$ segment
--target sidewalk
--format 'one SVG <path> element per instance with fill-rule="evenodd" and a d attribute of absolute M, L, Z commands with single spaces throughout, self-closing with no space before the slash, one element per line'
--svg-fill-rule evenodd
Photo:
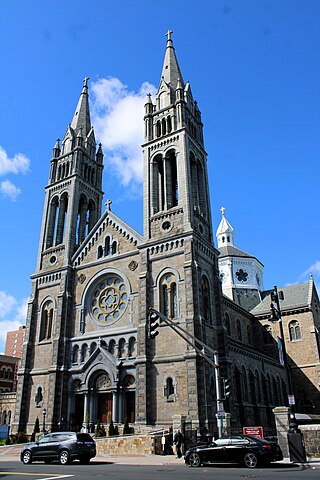
<path fill-rule="evenodd" d="M 126 465 L 184 465 L 185 463 L 183 457 L 179 459 L 172 455 L 126 455 L 120 456 L 104 454 L 105 455 L 99 455 L 92 459 L 92 462 L 105 462 Z M 8 446 L 0 446 L 0 462 L 20 461 L 20 452 L 24 445 L 12 445 Z M 299 465 L 303 465 L 309 468 L 320 468 L 320 458 L 313 458 L 302 464 L 296 464 Z M 293 463 L 287 459 L 286 459 L 276 463 L 284 465 L 290 465 Z"/>

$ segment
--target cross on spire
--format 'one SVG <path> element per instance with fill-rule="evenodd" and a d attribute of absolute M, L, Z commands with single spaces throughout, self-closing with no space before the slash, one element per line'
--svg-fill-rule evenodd
<path fill-rule="evenodd" d="M 168 29 L 167 34 L 166 32 L 167 40 L 171 40 L 171 36 L 173 32 L 172 30 Z"/>
<path fill-rule="evenodd" d="M 220 211 L 221 211 L 223 218 L 225 214 L 225 207 L 221 207 Z"/>
<path fill-rule="evenodd" d="M 88 86 L 88 82 L 89 78 L 90 77 L 86 76 L 83 81 L 84 82 L 84 86 L 87 87 Z"/>
<path fill-rule="evenodd" d="M 111 206 L 112 202 L 109 198 L 106 203 L 107 209 L 109 211 L 111 211 Z"/>

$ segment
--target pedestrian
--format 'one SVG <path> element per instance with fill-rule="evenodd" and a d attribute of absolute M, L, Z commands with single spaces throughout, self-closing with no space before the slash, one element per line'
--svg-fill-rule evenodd
<path fill-rule="evenodd" d="M 181 447 L 184 439 L 182 434 L 179 429 L 175 434 L 174 436 L 173 443 L 176 455 L 176 458 L 181 458 L 182 456 L 182 454 Z"/>

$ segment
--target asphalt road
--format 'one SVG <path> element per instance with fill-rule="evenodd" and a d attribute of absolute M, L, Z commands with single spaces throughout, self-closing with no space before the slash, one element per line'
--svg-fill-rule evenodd
<path fill-rule="evenodd" d="M 48 480 L 69 478 L 78 480 L 99 479 L 105 478 L 115 480 L 200 480 L 205 479 L 224 480 L 250 479 L 287 480 L 320 479 L 320 469 L 310 465 L 304 466 L 277 464 L 261 469 L 248 469 L 244 467 L 227 466 L 210 466 L 198 468 L 191 468 L 184 465 L 122 465 L 109 462 L 92 462 L 88 465 L 82 465 L 77 462 L 64 466 L 55 463 L 51 465 L 36 463 L 29 465 L 24 465 L 18 461 L 1 461 L 0 466 L 0 480 Z"/>

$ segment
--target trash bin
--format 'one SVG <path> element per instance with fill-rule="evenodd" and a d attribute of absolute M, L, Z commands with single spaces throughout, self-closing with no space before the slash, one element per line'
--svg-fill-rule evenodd
<path fill-rule="evenodd" d="M 288 443 L 290 458 L 291 461 L 294 462 L 302 463 L 306 461 L 306 454 L 304 445 L 303 436 L 301 433 L 295 432 L 297 433 L 288 433 Z"/>

